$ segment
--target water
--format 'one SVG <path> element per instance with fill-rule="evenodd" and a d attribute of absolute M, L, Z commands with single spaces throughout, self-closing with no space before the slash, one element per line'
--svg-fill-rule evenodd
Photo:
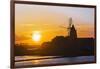
<path fill-rule="evenodd" d="M 15 67 L 19 67 L 30 66 L 34 66 L 43 65 L 56 64 L 63 64 L 66 63 L 64 64 L 71 63 L 78 63 L 87 62 L 91 62 L 95 61 L 95 56 L 86 56 L 72 57 L 66 57 L 52 56 L 16 56 L 15 59 Z M 58 59 L 58 57 L 59 57 L 59 58 Z"/>

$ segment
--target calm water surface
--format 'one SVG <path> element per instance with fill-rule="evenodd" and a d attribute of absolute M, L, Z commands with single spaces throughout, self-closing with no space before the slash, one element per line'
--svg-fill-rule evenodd
<path fill-rule="evenodd" d="M 15 67 L 20 67 L 27 66 L 31 66 L 42 65 L 55 64 L 69 63 L 74 63 L 79 62 L 77 63 L 86 62 L 91 62 L 95 61 L 95 57 L 93 56 L 86 56 L 72 57 L 65 57 L 55 58 L 60 56 L 16 56 L 15 59 Z"/>

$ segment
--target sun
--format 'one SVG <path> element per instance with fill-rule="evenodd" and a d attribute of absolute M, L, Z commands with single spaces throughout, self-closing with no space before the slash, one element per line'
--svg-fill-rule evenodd
<path fill-rule="evenodd" d="M 36 42 L 39 42 L 41 38 L 41 35 L 40 31 L 34 31 L 32 34 L 32 40 Z"/>

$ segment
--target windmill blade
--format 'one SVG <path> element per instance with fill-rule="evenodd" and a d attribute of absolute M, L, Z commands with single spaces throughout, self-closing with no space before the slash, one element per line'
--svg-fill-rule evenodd
<path fill-rule="evenodd" d="M 63 26 L 62 26 L 58 26 L 62 28 L 68 28 Z"/>
<path fill-rule="evenodd" d="M 72 18 L 69 18 L 69 28 L 71 28 L 72 24 Z"/>

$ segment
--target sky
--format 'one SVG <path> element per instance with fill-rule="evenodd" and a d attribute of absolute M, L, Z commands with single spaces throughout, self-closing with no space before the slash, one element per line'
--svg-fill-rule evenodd
<path fill-rule="evenodd" d="M 15 4 L 15 40 L 16 44 L 24 43 L 27 44 L 31 45 L 32 44 L 42 44 L 44 42 L 50 41 L 56 36 L 68 36 L 68 32 L 67 28 L 69 23 L 69 18 L 72 18 L 72 23 L 74 24 L 77 31 L 78 38 L 84 38 L 93 37 L 94 39 L 94 8 L 90 8 L 74 7 L 55 6 L 41 5 L 37 5 L 21 4 Z M 36 42 L 32 39 L 34 31 L 39 31 L 39 32 L 41 36 L 41 38 L 39 42 Z M 64 27 L 66 28 L 63 28 Z"/>

